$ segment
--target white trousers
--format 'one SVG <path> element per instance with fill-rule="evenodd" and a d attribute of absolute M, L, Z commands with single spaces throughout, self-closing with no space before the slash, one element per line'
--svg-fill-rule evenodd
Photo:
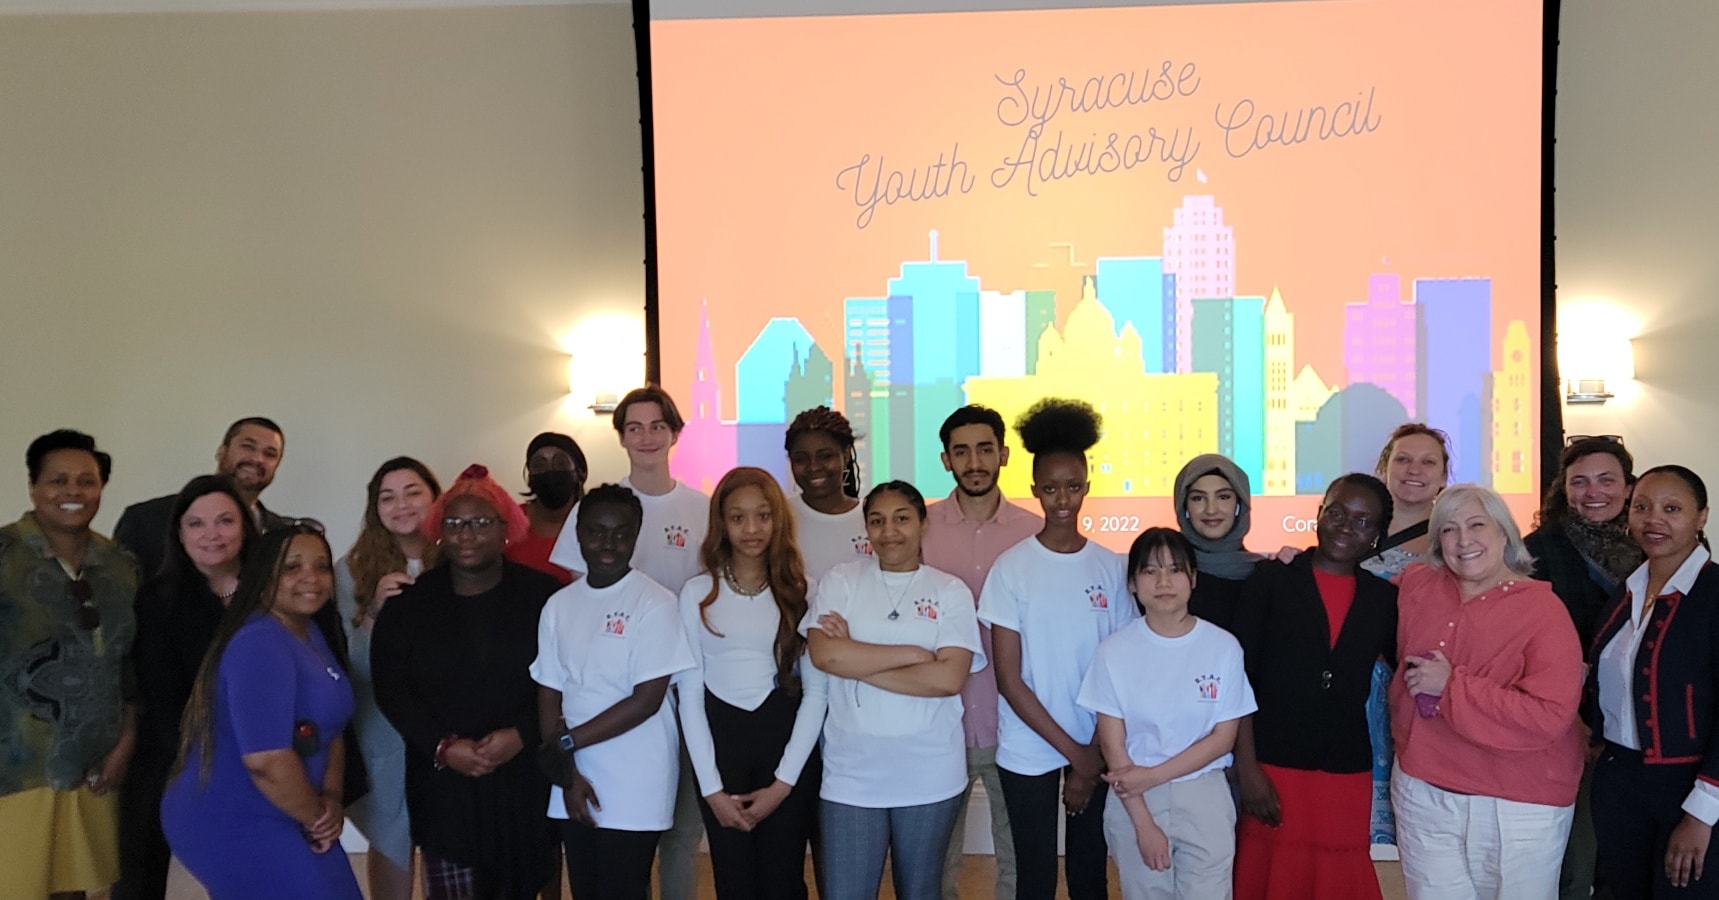
<path fill-rule="evenodd" d="M 1113 795 L 1106 799 L 1103 825 L 1109 852 L 1117 866 L 1123 900 L 1231 900 L 1232 891 L 1236 812 L 1223 771 L 1215 769 L 1188 780 L 1160 785 L 1146 792 L 1145 801 L 1156 823 L 1169 839 L 1172 865 L 1166 872 L 1155 872 L 1147 867 L 1140 852 L 1133 823 L 1122 802 Z"/>
<path fill-rule="evenodd" d="M 1409 900 L 1558 900 L 1559 874 L 1573 817 L 1573 806 L 1551 806 L 1449 792 L 1406 773 L 1399 764 L 1392 775 L 1391 795 L 1396 817 L 1398 847 Z"/>

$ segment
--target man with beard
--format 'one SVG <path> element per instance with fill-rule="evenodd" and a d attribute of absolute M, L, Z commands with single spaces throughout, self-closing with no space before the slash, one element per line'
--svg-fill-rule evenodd
<path fill-rule="evenodd" d="M 234 422 L 228 429 L 215 455 L 218 473 L 232 478 L 259 531 L 266 532 L 287 520 L 264 508 L 259 495 L 271 484 L 284 452 L 284 436 L 279 425 L 265 417 L 247 417 Z M 133 504 L 124 510 L 114 530 L 114 540 L 133 552 L 140 562 L 145 578 L 153 576 L 160 568 L 166 553 L 170 515 L 176 493 Z"/>
<path fill-rule="evenodd" d="M 956 486 L 947 499 L 930 506 L 922 549 L 925 564 L 960 578 L 978 598 L 994 560 L 1004 551 L 1042 529 L 1042 517 L 1005 500 L 998 486 L 999 469 L 1009 461 L 1004 421 L 999 413 L 981 405 L 968 405 L 953 411 L 940 428 L 942 464 L 955 477 Z M 1013 842 L 996 765 L 999 695 L 993 670 L 989 666 L 969 676 L 961 693 L 964 708 L 963 721 L 967 747 L 968 785 L 945 859 L 942 893 L 944 900 L 955 900 L 964 840 L 966 809 L 974 777 L 984 782 L 990 812 L 998 875 L 995 896 L 999 900 L 1015 900 L 1015 866 Z M 991 652 L 989 628 L 981 626 L 981 639 L 987 660 Z"/>

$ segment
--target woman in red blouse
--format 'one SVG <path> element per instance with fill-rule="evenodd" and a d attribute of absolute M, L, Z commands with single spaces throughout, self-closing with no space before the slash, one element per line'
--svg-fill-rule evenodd
<path fill-rule="evenodd" d="M 1424 563 L 1412 565 L 1399 576 L 1398 657 L 1403 666 L 1390 685 L 1390 714 L 1398 757 L 1391 789 L 1404 874 L 1409 898 L 1460 897 L 1503 900 L 1552 900 L 1558 896 L 1559 872 L 1584 758 L 1577 716 L 1583 677 L 1582 649 L 1571 619 L 1549 584 L 1527 578 L 1533 562 L 1501 497 L 1477 484 L 1446 488 L 1434 505 L 1428 528 L 1433 538 Z"/>

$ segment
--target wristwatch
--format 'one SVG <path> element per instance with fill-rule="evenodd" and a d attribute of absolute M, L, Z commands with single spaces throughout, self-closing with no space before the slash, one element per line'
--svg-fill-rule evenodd
<path fill-rule="evenodd" d="M 559 737 L 558 742 L 561 749 L 571 754 L 576 747 L 573 737 L 570 731 L 563 731 Z"/>

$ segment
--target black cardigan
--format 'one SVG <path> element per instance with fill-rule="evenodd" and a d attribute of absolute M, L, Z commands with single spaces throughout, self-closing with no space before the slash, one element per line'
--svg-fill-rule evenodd
<path fill-rule="evenodd" d="M 1602 611 L 1608 603 L 1610 590 L 1594 580 L 1585 561 L 1573 543 L 1559 526 L 1542 525 L 1525 538 L 1525 546 L 1535 559 L 1532 578 L 1550 582 L 1554 592 L 1568 609 L 1585 650 L 1591 643 Z"/>
<path fill-rule="evenodd" d="M 405 740 L 407 802 L 413 840 L 435 855 L 467 865 L 493 868 L 508 884 L 502 895 L 534 896 L 549 874 L 553 836 L 545 816 L 551 786 L 533 762 L 540 740 L 537 703 L 538 689 L 528 670 L 538 652 L 538 625 L 544 603 L 562 585 L 550 575 L 507 561 L 499 585 L 481 596 L 456 596 L 447 563 L 427 571 L 383 607 L 372 632 L 371 668 L 377 706 Z M 433 766 L 437 744 L 449 735 L 475 740 L 509 727 L 518 729 L 525 749 L 489 775 L 475 778 Z"/>
<path fill-rule="evenodd" d="M 1366 710 L 1374 663 L 1381 658 L 1395 666 L 1398 591 L 1391 583 L 1357 568 L 1355 598 L 1332 649 L 1327 615 L 1313 575 L 1312 552 L 1303 552 L 1288 566 L 1271 559 L 1259 564 L 1245 584 L 1236 613 L 1234 633 L 1244 649 L 1246 670 L 1259 707 L 1253 722 L 1257 758 L 1263 763 L 1290 768 L 1354 774 L 1373 768 Z"/>

